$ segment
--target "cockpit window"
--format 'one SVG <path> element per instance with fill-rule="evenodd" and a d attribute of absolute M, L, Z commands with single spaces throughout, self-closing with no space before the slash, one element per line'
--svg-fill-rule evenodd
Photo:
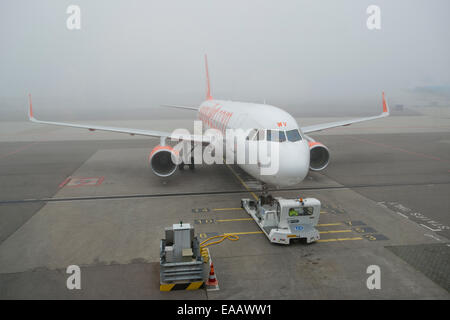
<path fill-rule="evenodd" d="M 255 129 L 251 129 L 246 139 L 247 140 L 254 140 L 256 133 L 257 135 L 257 130 Z"/>
<path fill-rule="evenodd" d="M 294 142 L 302 140 L 301 136 L 298 130 L 299 129 L 296 129 L 292 130 L 286 131 L 287 138 L 290 142 Z"/>
<path fill-rule="evenodd" d="M 267 141 L 282 142 L 286 141 L 286 136 L 284 131 L 272 130 L 267 130 Z"/>
<path fill-rule="evenodd" d="M 258 131 L 257 138 L 256 140 L 260 141 L 264 141 L 265 139 L 265 130 L 261 129 L 259 130 Z"/>

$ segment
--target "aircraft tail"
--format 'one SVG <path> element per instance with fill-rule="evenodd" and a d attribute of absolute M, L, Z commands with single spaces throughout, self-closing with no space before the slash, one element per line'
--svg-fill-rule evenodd
<path fill-rule="evenodd" d="M 207 87 L 206 98 L 207 100 L 211 100 L 213 99 L 211 95 L 210 82 L 208 67 L 207 55 L 205 53 L 205 61 L 206 77 Z"/>

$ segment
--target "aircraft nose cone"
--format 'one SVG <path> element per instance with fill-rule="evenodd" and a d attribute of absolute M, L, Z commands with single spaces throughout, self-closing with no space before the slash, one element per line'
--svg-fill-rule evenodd
<path fill-rule="evenodd" d="M 278 170 L 271 178 L 273 184 L 280 186 L 290 186 L 298 184 L 305 179 L 309 170 L 309 147 L 307 143 L 303 141 L 296 143 L 290 143 L 280 144 L 278 166 Z"/>

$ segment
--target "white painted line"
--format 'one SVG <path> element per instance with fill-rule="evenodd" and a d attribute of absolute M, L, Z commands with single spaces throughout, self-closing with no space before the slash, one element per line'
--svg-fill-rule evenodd
<path fill-rule="evenodd" d="M 409 219 L 407 216 L 397 211 L 396 212 L 397 214 L 407 219 Z"/>
<path fill-rule="evenodd" d="M 422 226 L 434 232 L 441 231 L 440 229 L 435 229 L 437 230 L 432 229 L 429 227 L 423 224 L 419 224 Z"/>
<path fill-rule="evenodd" d="M 430 234 L 425 234 L 423 235 L 431 238 L 435 240 L 440 242 L 442 240 Z"/>
<path fill-rule="evenodd" d="M 209 292 L 212 291 L 218 291 L 221 289 L 218 287 L 214 288 L 208 288 L 205 290 Z"/>
<path fill-rule="evenodd" d="M 388 207 L 383 203 L 385 202 L 377 202 L 378 205 L 384 208 L 388 209 Z"/>

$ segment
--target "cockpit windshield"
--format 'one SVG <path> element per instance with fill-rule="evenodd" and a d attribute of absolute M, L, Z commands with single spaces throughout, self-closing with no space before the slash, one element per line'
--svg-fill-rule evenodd
<path fill-rule="evenodd" d="M 301 136 L 298 130 L 299 129 L 296 129 L 287 131 L 286 132 L 287 139 L 291 142 L 294 142 L 302 140 Z"/>
<path fill-rule="evenodd" d="M 256 129 L 251 129 L 248 135 L 247 134 L 246 140 L 254 140 L 256 133 L 257 135 L 258 130 Z"/>
<path fill-rule="evenodd" d="M 286 141 L 286 136 L 284 131 L 274 130 L 267 130 L 267 141 L 279 142 L 283 142 Z"/>
<path fill-rule="evenodd" d="M 264 141 L 279 142 L 283 142 L 287 141 L 294 142 L 301 141 L 302 137 L 298 129 L 290 130 L 286 131 L 280 130 L 262 129 L 256 130 L 258 129 L 252 129 L 249 133 L 246 138 L 248 140 Z"/>

